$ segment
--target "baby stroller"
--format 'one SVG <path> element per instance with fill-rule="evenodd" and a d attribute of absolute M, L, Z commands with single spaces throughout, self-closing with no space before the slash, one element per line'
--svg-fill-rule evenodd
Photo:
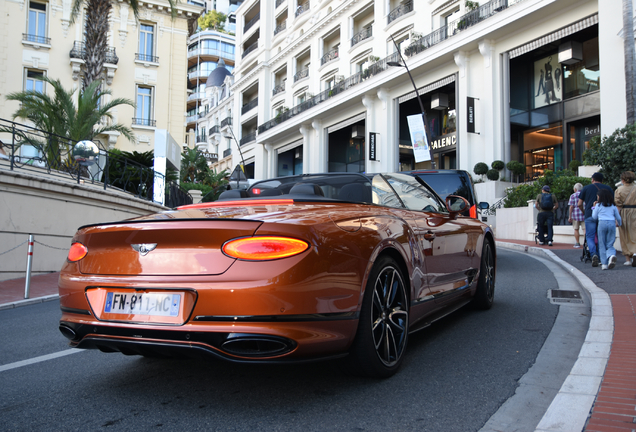
<path fill-rule="evenodd" d="M 580 258 L 580 261 L 585 263 L 590 262 L 592 261 L 592 257 L 588 247 L 587 240 L 585 239 L 582 249 L 582 254 Z"/>

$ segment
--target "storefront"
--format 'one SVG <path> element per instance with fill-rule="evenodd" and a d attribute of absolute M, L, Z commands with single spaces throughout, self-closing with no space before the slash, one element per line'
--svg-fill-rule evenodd
<path fill-rule="evenodd" d="M 288 144 L 276 150 L 277 152 L 277 169 L 276 176 L 286 176 L 303 174 L 303 149 L 302 140 L 298 140 L 298 141 Z"/>
<path fill-rule="evenodd" d="M 426 125 L 430 135 L 429 140 L 434 160 L 437 168 L 453 169 L 457 168 L 457 150 L 458 140 L 457 131 L 456 90 L 455 75 L 453 75 L 419 89 L 420 96 L 426 116 Z M 416 163 L 407 121 L 408 116 L 421 114 L 421 108 L 414 91 L 398 99 L 399 107 L 399 155 L 400 171 L 431 168 L 430 161 Z"/>
<path fill-rule="evenodd" d="M 328 172 L 365 172 L 365 149 L 366 113 L 361 113 L 349 119 L 327 128 L 328 136 Z"/>
<path fill-rule="evenodd" d="M 594 15 L 509 52 L 510 112 L 510 123 L 511 159 L 523 162 L 526 167 L 526 180 L 537 178 L 547 169 L 555 171 L 567 169 L 572 160 L 582 161 L 583 153 L 589 146 L 589 142 L 592 137 L 600 134 L 600 78 L 598 32 L 598 16 Z"/>

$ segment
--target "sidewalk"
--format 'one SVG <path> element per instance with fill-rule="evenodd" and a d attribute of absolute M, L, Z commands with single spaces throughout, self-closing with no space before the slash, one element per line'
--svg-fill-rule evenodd
<path fill-rule="evenodd" d="M 534 242 L 526 241 L 497 239 L 498 246 L 546 256 L 556 261 L 560 261 L 579 281 L 582 287 L 588 289 L 593 300 L 603 307 L 603 300 L 597 299 L 609 296 L 610 301 L 606 306 L 609 316 L 594 316 L 598 306 L 592 308 L 592 318 L 588 334 L 598 332 L 597 327 L 608 328 L 610 344 L 609 352 L 602 361 L 598 361 L 593 365 L 600 368 L 600 384 L 587 385 L 587 393 L 591 390 L 594 401 L 592 408 L 592 413 L 583 430 L 587 432 L 635 432 L 636 426 L 636 343 L 636 268 L 623 265 L 624 257 L 620 256 L 616 267 L 611 270 L 602 271 L 600 267 L 593 268 L 590 263 L 585 263 L 580 260 L 583 250 L 574 248 L 569 244 L 555 243 L 552 247 L 539 245 Z M 52 273 L 31 277 L 30 299 L 24 300 L 25 286 L 25 278 L 0 282 L 0 310 L 17 307 L 28 304 L 56 299 L 59 273 Z M 553 410 L 553 405 L 559 405 L 559 401 L 569 401 L 581 391 L 567 381 L 540 424 L 540 430 L 561 431 L 575 431 L 564 418 L 552 423 L 553 427 L 543 427 L 558 416 L 549 417 L 552 409 L 554 414 L 568 409 L 567 403 Z M 590 378 L 576 371 L 576 364 L 570 376 Z M 577 424 L 583 424 L 586 419 L 578 419 Z M 595 295 L 593 290 L 597 290 L 602 296 Z M 582 348 L 580 358 L 584 356 Z M 597 352 L 602 350 L 596 347 Z"/>

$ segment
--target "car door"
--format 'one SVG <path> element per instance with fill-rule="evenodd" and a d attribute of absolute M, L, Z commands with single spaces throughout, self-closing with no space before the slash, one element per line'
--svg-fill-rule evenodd
<path fill-rule="evenodd" d="M 415 231 L 426 261 L 426 277 L 429 293 L 435 298 L 437 303 L 444 304 L 466 293 L 476 273 L 473 264 L 474 247 L 470 244 L 474 237 L 474 227 L 466 223 L 465 218 L 456 218 L 449 213 L 445 205 L 437 195 L 430 190 L 419 184 L 415 178 L 406 175 L 392 174 L 384 176 L 388 182 L 402 201 L 404 205 L 409 211 L 410 217 L 415 223 Z"/>

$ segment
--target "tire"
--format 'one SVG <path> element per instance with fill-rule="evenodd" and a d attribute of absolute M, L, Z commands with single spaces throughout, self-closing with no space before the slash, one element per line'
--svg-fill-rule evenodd
<path fill-rule="evenodd" d="M 481 258 L 480 271 L 477 288 L 473 299 L 473 303 L 476 308 L 484 310 L 490 309 L 492 306 L 494 301 L 495 281 L 495 266 L 494 255 L 491 242 L 485 239 Z"/>
<path fill-rule="evenodd" d="M 408 341 L 409 320 L 408 299 L 407 293 L 402 272 L 396 262 L 388 256 L 384 256 L 377 261 L 372 270 L 367 283 L 361 309 L 358 330 L 348 357 L 350 373 L 377 378 L 386 378 L 395 374 L 401 365 Z"/>

